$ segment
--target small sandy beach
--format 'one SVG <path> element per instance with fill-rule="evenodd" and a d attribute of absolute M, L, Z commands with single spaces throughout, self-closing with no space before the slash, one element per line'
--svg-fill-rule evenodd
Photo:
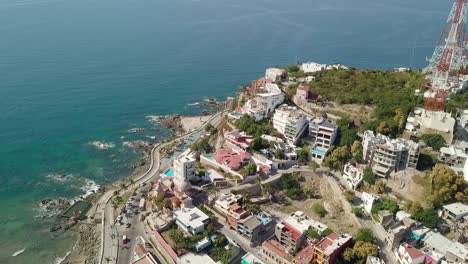
<path fill-rule="evenodd" d="M 187 132 L 189 132 L 200 128 L 211 116 L 212 115 L 206 115 L 204 116 L 186 117 L 182 116 L 181 118 L 181 122 L 183 129 Z"/>

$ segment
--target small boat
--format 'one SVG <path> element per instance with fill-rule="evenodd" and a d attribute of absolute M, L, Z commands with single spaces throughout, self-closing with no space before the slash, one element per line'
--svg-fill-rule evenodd
<path fill-rule="evenodd" d="M 25 253 L 23 252 L 27 249 L 25 248 L 22 249 L 13 253 L 12 256 L 15 257 L 23 253 Z"/>

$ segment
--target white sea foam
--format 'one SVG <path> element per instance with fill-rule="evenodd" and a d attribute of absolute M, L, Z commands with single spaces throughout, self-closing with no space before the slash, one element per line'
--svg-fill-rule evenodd
<path fill-rule="evenodd" d="M 95 182 L 91 180 L 87 179 L 85 179 L 85 185 L 80 188 L 82 190 L 86 193 L 80 197 L 85 198 L 91 195 L 96 193 L 99 189 L 101 187 Z"/>
<path fill-rule="evenodd" d="M 71 174 L 56 173 L 53 173 L 49 174 L 45 177 L 48 179 L 55 182 L 64 182 L 69 180 L 74 176 Z"/>
<path fill-rule="evenodd" d="M 195 106 L 201 104 L 198 102 L 194 102 L 196 103 L 190 103 L 187 105 L 191 106 Z"/>
<path fill-rule="evenodd" d="M 152 139 L 156 139 L 156 136 L 145 136 L 148 138 Z"/>
<path fill-rule="evenodd" d="M 146 130 L 143 128 L 132 128 L 127 131 L 130 133 L 144 132 Z"/>
<path fill-rule="evenodd" d="M 69 251 L 62 257 L 58 257 L 54 260 L 53 264 L 61 264 L 66 258 L 67 257 L 71 254 L 71 251 Z"/>
<path fill-rule="evenodd" d="M 98 149 L 103 150 L 104 150 L 116 147 L 115 146 L 115 144 L 111 142 L 97 141 L 94 141 L 87 143 L 93 146 Z"/>

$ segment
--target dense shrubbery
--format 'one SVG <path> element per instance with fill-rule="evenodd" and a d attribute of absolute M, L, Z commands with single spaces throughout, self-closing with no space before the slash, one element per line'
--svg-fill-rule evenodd
<path fill-rule="evenodd" d="M 316 72 L 316 79 L 310 83 L 323 99 L 337 102 L 341 104 L 351 103 L 376 106 L 374 113 L 375 120 L 368 124 L 365 128 L 375 130 L 380 126 L 385 134 L 395 135 L 399 133 L 403 128 L 406 116 L 414 106 L 423 102 L 423 99 L 414 96 L 414 91 L 419 88 L 421 83 L 424 79 L 423 73 L 414 71 L 404 72 L 399 72 L 380 70 L 371 70 L 341 69 Z"/>
<path fill-rule="evenodd" d="M 295 172 L 293 173 L 284 173 L 281 178 L 280 183 L 281 184 L 281 188 L 286 191 L 286 195 L 290 198 L 296 200 L 302 198 L 303 194 L 303 190 L 301 188 L 298 178 L 299 174 Z"/>
<path fill-rule="evenodd" d="M 243 115 L 236 123 L 236 126 L 241 130 L 248 134 L 248 135 L 252 135 L 256 137 L 259 137 L 264 134 L 276 134 L 271 123 L 267 120 L 263 120 L 258 122 L 253 118 L 247 115 Z"/>
<path fill-rule="evenodd" d="M 444 139 L 441 135 L 437 134 L 425 134 L 421 136 L 421 138 L 427 145 L 433 149 L 438 151 L 439 149 L 445 145 L 445 141 Z"/>
<path fill-rule="evenodd" d="M 204 138 L 192 144 L 191 149 L 196 152 L 201 153 L 208 153 L 212 152 L 213 148 L 212 147 L 209 143 L 209 138 L 207 137 L 208 138 Z"/>
<path fill-rule="evenodd" d="M 441 164 L 438 164 L 434 166 L 431 174 L 432 190 L 431 198 L 433 206 L 436 208 L 441 206 L 447 202 L 457 201 L 468 202 L 468 184 L 464 180 L 463 176 L 457 175 L 455 171 Z"/>
<path fill-rule="evenodd" d="M 466 90 L 465 90 L 461 93 L 450 96 L 450 99 L 446 101 L 445 107 L 445 111 L 450 112 L 457 112 L 457 110 L 466 109 L 468 109 L 468 91 Z"/>
<path fill-rule="evenodd" d="M 432 209 L 425 209 L 427 210 L 423 210 L 417 211 L 412 214 L 412 218 L 415 220 L 419 221 L 425 226 L 432 229 L 433 228 L 437 227 L 437 226 L 440 221 L 437 211 L 436 211 Z"/>
<path fill-rule="evenodd" d="M 397 202 L 389 199 L 382 199 L 382 201 L 378 203 L 373 205 L 372 210 L 371 210 L 373 214 L 375 214 L 382 210 L 387 210 L 393 213 L 395 213 L 399 210 L 399 206 Z"/>

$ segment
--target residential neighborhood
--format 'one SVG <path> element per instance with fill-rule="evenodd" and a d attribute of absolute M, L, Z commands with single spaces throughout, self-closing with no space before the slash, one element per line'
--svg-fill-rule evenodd
<path fill-rule="evenodd" d="M 288 264 L 341 263 L 468 263 L 468 213 L 466 181 L 467 154 L 466 119 L 466 110 L 460 110 L 457 114 L 416 107 L 405 116 L 397 111 L 398 122 L 393 129 L 384 120 L 373 129 L 364 126 L 359 118 L 341 113 L 339 109 L 327 111 L 310 111 L 323 102 L 322 96 L 312 84 L 318 80 L 317 75 L 325 70 L 310 64 L 296 67 L 267 69 L 265 75 L 244 88 L 231 109 L 225 112 L 218 126 L 205 126 L 206 135 L 174 158 L 171 165 L 150 187 L 145 208 L 149 239 L 154 246 L 156 258 L 166 263 L 280 263 Z M 329 71 L 347 70 L 343 65 Z M 142 255 L 139 245 L 134 254 Z M 310 78 L 293 77 L 299 73 Z M 291 86 L 296 86 L 295 93 L 291 93 Z"/>

